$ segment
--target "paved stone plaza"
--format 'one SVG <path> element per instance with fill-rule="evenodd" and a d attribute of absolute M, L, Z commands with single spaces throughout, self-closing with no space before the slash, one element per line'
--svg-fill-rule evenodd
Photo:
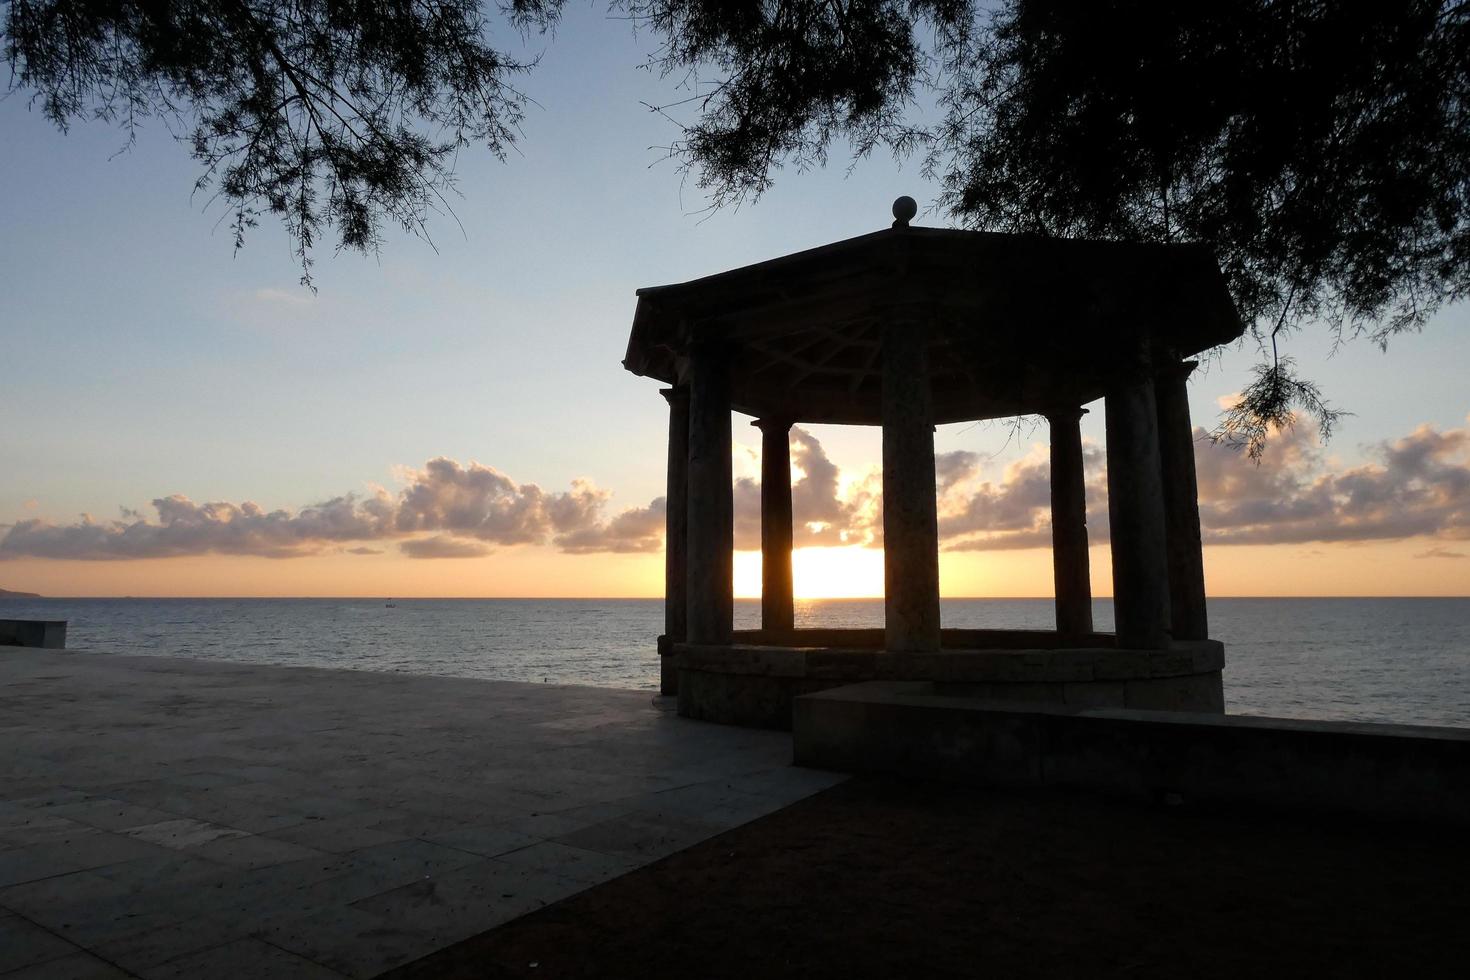
<path fill-rule="evenodd" d="M 370 977 L 780 808 L 837 782 L 840 776 L 790 767 L 790 736 L 680 720 L 645 692 L 7 648 L 0 660 L 0 977 Z"/>

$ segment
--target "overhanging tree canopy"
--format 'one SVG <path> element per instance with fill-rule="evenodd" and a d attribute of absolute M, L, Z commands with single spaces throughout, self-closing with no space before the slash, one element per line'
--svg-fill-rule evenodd
<path fill-rule="evenodd" d="M 718 205 L 760 195 L 782 165 L 819 165 L 838 140 L 862 155 L 878 147 L 919 155 L 944 184 L 939 206 L 969 228 L 1152 242 L 1203 242 L 1215 248 L 1238 306 L 1270 355 L 1221 432 L 1260 453 L 1268 429 L 1305 408 L 1328 429 L 1336 415 L 1276 350 L 1281 332 L 1318 319 L 1343 338 L 1364 334 L 1381 344 L 1470 290 L 1470 3 L 1257 0 L 1205 5 L 1143 0 L 1007 0 L 992 14 L 972 0 L 611 0 L 610 5 L 663 43 L 653 62 L 667 73 L 696 69 L 713 80 L 670 114 L 689 113 L 671 150 Z M 308 280 L 311 248 L 328 228 L 346 248 L 373 249 L 385 220 L 420 233 L 452 184 L 452 154 L 470 142 L 502 155 L 514 142 L 526 101 L 513 81 L 532 67 L 495 48 L 490 28 L 542 32 L 557 22 L 564 0 L 175 0 L 6 0 L 5 49 L 15 85 L 33 93 L 57 125 L 93 115 L 124 122 L 155 113 L 181 119 L 203 178 L 231 206 L 238 243 L 262 210 L 280 215 L 297 245 Z M 927 90 L 938 98 L 944 118 L 930 127 L 914 123 L 914 100 Z"/>

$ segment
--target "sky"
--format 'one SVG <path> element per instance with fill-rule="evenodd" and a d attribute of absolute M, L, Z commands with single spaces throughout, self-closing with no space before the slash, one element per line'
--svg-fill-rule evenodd
<path fill-rule="evenodd" d="M 652 596 L 662 594 L 661 528 L 667 410 L 655 383 L 620 368 L 638 287 L 678 282 L 886 227 L 893 198 L 905 193 L 921 201 L 920 225 L 949 226 L 916 162 L 834 156 L 827 168 L 782 174 L 760 202 L 709 214 L 699 190 L 660 151 L 678 134 L 642 103 L 669 103 L 689 93 L 641 68 L 650 45 L 592 6 L 571 6 L 555 37 L 530 42 L 544 60 L 523 86 L 534 99 L 518 149 L 502 164 L 481 149 L 461 154 L 455 215 L 432 222 L 433 245 L 391 232 L 378 256 L 317 250 L 316 294 L 304 289 L 286 235 L 266 217 L 237 254 L 222 211 L 191 191 L 199 167 L 156 121 L 131 146 L 107 124 L 78 124 L 62 135 L 18 94 L 0 102 L 0 339 L 9 355 L 0 404 L 0 587 L 61 595 Z M 1470 595 L 1470 309 L 1444 309 L 1422 333 L 1395 338 L 1387 355 L 1364 341 L 1333 351 L 1325 329 L 1293 337 L 1287 349 L 1349 416 L 1325 447 L 1304 427 L 1281 435 L 1259 469 L 1234 452 L 1198 442 L 1208 590 L 1215 595 Z M 1050 595 L 1051 575 L 1045 519 L 1045 431 L 988 423 L 940 427 L 942 588 L 946 595 Z M 873 543 L 880 443 L 877 429 L 812 426 L 795 434 L 799 595 L 880 594 L 883 558 Z M 759 594 L 759 557 L 751 551 L 760 434 L 736 416 L 737 592 Z M 1247 379 L 1258 352 L 1251 345 L 1224 350 L 1191 381 L 1192 416 L 1202 435 Z M 1085 417 L 1095 594 L 1110 594 L 1100 403 Z"/>

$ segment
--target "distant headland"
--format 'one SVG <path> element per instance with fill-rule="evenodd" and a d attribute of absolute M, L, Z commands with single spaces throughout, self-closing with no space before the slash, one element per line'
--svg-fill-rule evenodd
<path fill-rule="evenodd" d="M 42 598 L 40 594 L 28 592 L 7 590 L 0 587 L 0 599 L 11 598 L 27 598 Z"/>

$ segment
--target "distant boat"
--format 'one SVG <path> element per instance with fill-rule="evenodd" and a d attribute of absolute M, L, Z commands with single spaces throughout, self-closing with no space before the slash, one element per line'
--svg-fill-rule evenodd
<path fill-rule="evenodd" d="M 385 603 L 385 607 L 390 608 L 396 608 L 396 604 L 390 597 Z"/>

